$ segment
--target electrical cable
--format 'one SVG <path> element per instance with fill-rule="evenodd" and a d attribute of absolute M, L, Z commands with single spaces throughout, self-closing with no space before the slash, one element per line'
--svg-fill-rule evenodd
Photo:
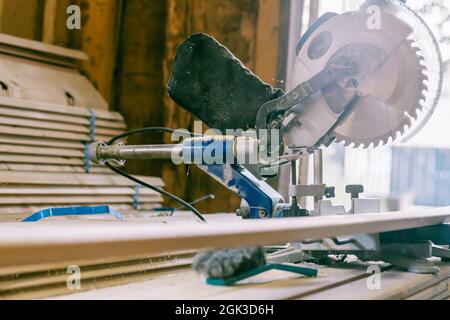
<path fill-rule="evenodd" d="M 116 167 L 105 161 L 105 165 L 111 170 L 116 173 L 132 181 L 159 193 L 164 196 L 178 203 L 183 207 L 190 210 L 196 215 L 198 219 L 204 223 L 207 223 L 207 221 L 199 211 L 191 205 L 182 199 L 174 195 L 169 192 L 155 186 L 149 184 Z M 133 135 L 140 134 L 148 132 L 164 132 L 173 133 L 178 131 L 170 128 L 160 127 L 148 127 L 124 133 L 116 136 L 109 140 L 106 144 L 111 145 L 117 141 Z M 192 137 L 195 134 L 189 133 Z"/>

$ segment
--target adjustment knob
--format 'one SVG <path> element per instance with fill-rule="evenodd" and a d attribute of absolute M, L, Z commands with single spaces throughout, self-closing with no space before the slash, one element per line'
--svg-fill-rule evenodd
<path fill-rule="evenodd" d="M 358 199 L 360 194 L 364 192 L 364 187 L 361 185 L 347 185 L 345 190 L 347 194 L 349 194 L 351 195 L 351 199 Z"/>
<path fill-rule="evenodd" d="M 327 187 L 325 188 L 325 192 L 324 194 L 327 199 L 334 198 L 335 198 L 335 187 Z"/>

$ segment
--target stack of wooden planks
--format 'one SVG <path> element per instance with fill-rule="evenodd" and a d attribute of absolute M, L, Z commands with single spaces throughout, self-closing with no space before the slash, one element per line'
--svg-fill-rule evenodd
<path fill-rule="evenodd" d="M 116 175 L 107 168 L 90 163 L 87 156 L 88 145 L 94 141 L 108 141 L 111 137 L 123 133 L 126 128 L 123 117 L 118 113 L 108 111 L 108 104 L 88 79 L 77 70 L 80 61 L 88 60 L 87 55 L 82 52 L 0 34 L 0 68 L 1 72 L 0 87 L 0 221 L 16 221 L 40 210 L 55 207 L 94 205 L 109 205 L 123 212 L 128 210 L 149 209 L 159 206 L 162 200 L 158 193 L 141 188 L 134 183 Z M 163 188 L 163 182 L 160 178 L 140 177 L 145 181 Z"/>
<path fill-rule="evenodd" d="M 22 218 L 28 214 L 50 207 L 82 205 L 91 205 L 108 204 L 120 210 L 136 209 L 138 203 L 140 209 L 152 209 L 162 201 L 161 197 L 153 191 L 140 188 L 134 183 L 116 175 L 106 168 L 86 163 L 86 147 L 92 140 L 107 141 L 113 136 L 123 133 L 126 127 L 123 118 L 120 114 L 104 110 L 50 104 L 11 98 L 0 97 L 0 220 L 9 221 Z M 160 178 L 142 178 L 155 186 L 164 186 Z"/>

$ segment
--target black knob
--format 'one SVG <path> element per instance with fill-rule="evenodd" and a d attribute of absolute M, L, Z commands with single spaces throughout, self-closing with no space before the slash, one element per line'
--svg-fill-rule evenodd
<path fill-rule="evenodd" d="M 326 187 L 325 192 L 324 194 L 327 199 L 334 198 L 335 196 L 335 187 Z"/>
<path fill-rule="evenodd" d="M 347 192 L 345 193 L 351 194 L 351 199 L 358 199 L 360 194 L 364 192 L 364 187 L 361 185 L 347 185 L 345 191 Z"/>

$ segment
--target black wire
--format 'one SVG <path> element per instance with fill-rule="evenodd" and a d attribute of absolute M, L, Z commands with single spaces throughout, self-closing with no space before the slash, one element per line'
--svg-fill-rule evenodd
<path fill-rule="evenodd" d="M 206 223 L 206 220 L 198 210 L 185 201 L 170 193 L 162 189 L 155 186 L 149 184 L 135 177 L 120 169 L 114 167 L 106 161 L 105 163 L 106 166 L 116 173 L 132 181 L 141 185 L 157 192 L 171 199 L 172 200 L 177 202 L 184 207 L 192 211 L 202 222 Z"/>
<path fill-rule="evenodd" d="M 132 181 L 150 189 L 157 192 L 166 197 L 172 200 L 177 202 L 185 208 L 191 211 L 204 223 L 208 222 L 199 211 L 191 205 L 182 199 L 174 195 L 169 192 L 155 186 L 149 184 L 137 178 L 118 168 L 113 167 L 110 163 L 106 162 L 105 161 L 105 165 L 114 172 Z M 119 140 L 130 136 L 147 132 L 167 132 L 172 133 L 177 131 L 171 128 L 159 127 L 148 127 L 124 133 L 120 135 L 114 137 L 105 144 L 110 145 Z"/>

